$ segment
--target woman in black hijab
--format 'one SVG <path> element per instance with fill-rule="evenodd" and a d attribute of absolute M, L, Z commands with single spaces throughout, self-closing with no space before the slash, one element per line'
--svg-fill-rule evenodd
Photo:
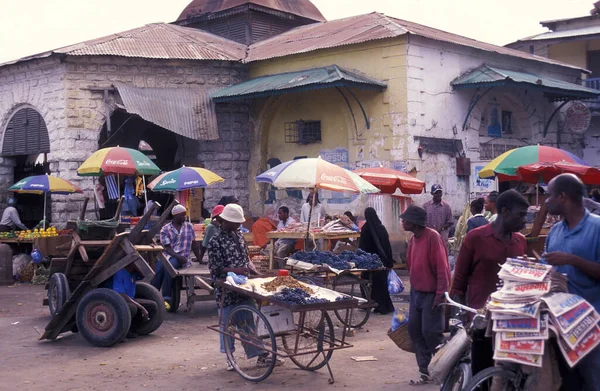
<path fill-rule="evenodd" d="M 359 248 L 369 253 L 377 254 L 386 268 L 391 269 L 394 263 L 392 256 L 392 251 L 388 233 L 378 217 L 375 209 L 369 207 L 365 211 L 366 222 L 362 228 L 359 243 Z M 374 309 L 374 313 L 387 314 L 394 311 L 394 307 L 387 288 L 387 282 L 388 270 L 383 270 L 372 273 L 372 286 L 371 297 L 379 305 Z"/>

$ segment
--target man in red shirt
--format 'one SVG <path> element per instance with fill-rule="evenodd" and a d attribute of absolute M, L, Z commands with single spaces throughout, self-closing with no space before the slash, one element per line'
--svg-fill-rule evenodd
<path fill-rule="evenodd" d="M 467 234 L 461 247 L 455 267 L 451 293 L 456 300 L 478 310 L 484 307 L 490 294 L 497 290 L 499 280 L 497 275 L 506 258 L 521 256 L 526 253 L 526 238 L 518 232 L 523 228 L 529 205 L 523 196 L 513 189 L 501 194 L 496 200 L 497 218 L 493 223 L 474 229 Z M 493 352 L 491 339 L 482 338 L 472 344 L 472 360 L 473 374 L 493 364 Z"/>
<path fill-rule="evenodd" d="M 428 367 L 436 347 L 442 343 L 443 337 L 443 310 L 439 305 L 443 300 L 443 294 L 448 290 L 450 275 L 446 248 L 441 236 L 436 230 L 427 227 L 427 212 L 422 208 L 411 204 L 401 216 L 404 230 L 414 234 L 409 243 L 407 253 L 407 266 L 409 270 L 411 289 L 408 330 L 416 350 L 416 360 L 419 368 L 420 376 L 418 380 L 410 382 L 413 384 L 424 384 L 430 381 Z"/>

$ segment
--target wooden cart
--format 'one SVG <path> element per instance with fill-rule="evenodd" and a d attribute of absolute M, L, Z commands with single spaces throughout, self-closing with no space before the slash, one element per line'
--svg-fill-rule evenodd
<path fill-rule="evenodd" d="M 142 230 L 153 211 L 161 206 L 155 203 L 130 233 L 122 233 L 115 236 L 109 243 L 74 240 L 69 255 L 65 260 L 63 272 L 55 272 L 51 275 L 48 287 L 48 305 L 53 316 L 40 339 L 54 340 L 62 333 L 70 331 L 79 332 L 94 346 L 111 346 L 122 340 L 130 330 L 138 334 L 148 334 L 159 328 L 165 316 L 165 309 L 162 297 L 156 289 L 143 281 L 148 281 L 154 276 L 154 272 L 139 252 L 153 247 L 152 242 L 158 226 L 150 231 Z M 132 319 L 130 307 L 124 298 L 113 290 L 104 287 L 105 283 L 120 270 L 133 264 L 143 280 L 136 284 L 136 301 L 146 308 L 150 315 L 148 320 Z M 103 253 L 96 259 L 88 257 L 88 247 L 103 247 Z M 160 218 L 164 222 L 173 207 L 177 203 L 173 202 Z M 75 254 L 79 254 L 81 258 L 80 263 L 76 263 Z M 75 274 L 75 268 L 80 269 Z"/>
<path fill-rule="evenodd" d="M 211 284 L 211 276 L 207 266 L 202 264 L 193 263 L 191 267 L 182 269 L 175 269 L 161 253 L 157 258 L 163 265 L 170 277 L 174 278 L 173 289 L 171 293 L 171 299 L 169 312 L 177 312 L 179 305 L 180 307 L 181 294 L 184 290 L 186 293 L 186 308 L 189 314 L 192 314 L 194 310 L 194 303 L 198 301 L 214 301 L 214 290 Z M 199 294 L 198 290 L 204 291 L 204 294 Z"/>
<path fill-rule="evenodd" d="M 370 318 L 371 310 L 377 306 L 377 303 L 373 301 L 371 296 L 372 278 L 374 272 L 385 270 L 384 268 L 371 270 L 363 269 L 353 269 L 345 270 L 338 274 L 325 267 L 320 267 L 314 270 L 308 271 L 299 268 L 289 267 L 293 277 L 303 282 L 314 285 L 321 286 L 352 296 L 362 296 L 366 301 L 359 303 L 357 309 L 352 311 L 347 318 L 344 312 L 333 311 L 339 321 L 349 328 L 359 328 L 365 325 Z"/>
<path fill-rule="evenodd" d="M 289 358 L 299 369 L 314 371 L 326 366 L 330 375 L 329 383 L 335 382 L 329 362 L 335 350 L 353 347 L 346 340 L 346 329 L 344 328 L 340 337 L 336 338 L 332 322 L 327 311 L 345 311 L 347 317 L 358 304 L 358 300 L 348 297 L 344 300 L 325 303 L 301 305 L 292 305 L 278 301 L 271 296 L 267 296 L 217 280 L 216 284 L 226 290 L 242 294 L 257 301 L 257 305 L 240 305 L 233 309 L 224 320 L 222 310 L 219 314 L 219 324 L 207 327 L 233 340 L 241 342 L 243 349 L 235 349 L 233 344 L 225 343 L 226 357 L 239 375 L 248 381 L 259 382 L 266 379 L 273 372 L 277 358 Z M 293 320 L 289 326 L 274 331 L 270 321 L 263 311 L 267 305 L 274 305 L 282 309 L 291 311 Z M 256 358 L 259 356 L 266 356 L 262 363 Z"/>

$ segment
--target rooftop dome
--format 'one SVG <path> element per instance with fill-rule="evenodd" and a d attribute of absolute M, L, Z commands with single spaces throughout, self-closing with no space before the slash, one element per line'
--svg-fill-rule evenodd
<path fill-rule="evenodd" d="M 205 14 L 218 12 L 244 5 L 254 5 L 274 10 L 291 14 L 322 23 L 326 20 L 317 8 L 312 4 L 310 0 L 193 0 L 183 11 L 177 20 L 180 21 Z"/>

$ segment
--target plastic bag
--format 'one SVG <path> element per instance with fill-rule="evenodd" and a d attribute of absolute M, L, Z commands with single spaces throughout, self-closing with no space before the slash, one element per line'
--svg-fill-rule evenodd
<path fill-rule="evenodd" d="M 43 257 L 42 255 L 37 248 L 34 248 L 30 255 L 32 259 L 33 262 L 37 264 L 43 261 Z"/>
<path fill-rule="evenodd" d="M 387 283 L 388 281 L 388 288 L 389 294 L 394 295 L 401 294 L 404 290 L 404 286 L 401 280 L 394 270 L 390 270 L 388 274 Z"/>
<path fill-rule="evenodd" d="M 393 315 L 391 325 L 391 330 L 392 332 L 396 330 L 400 327 L 408 323 L 408 311 L 399 309 L 400 308 L 396 308 Z"/>

